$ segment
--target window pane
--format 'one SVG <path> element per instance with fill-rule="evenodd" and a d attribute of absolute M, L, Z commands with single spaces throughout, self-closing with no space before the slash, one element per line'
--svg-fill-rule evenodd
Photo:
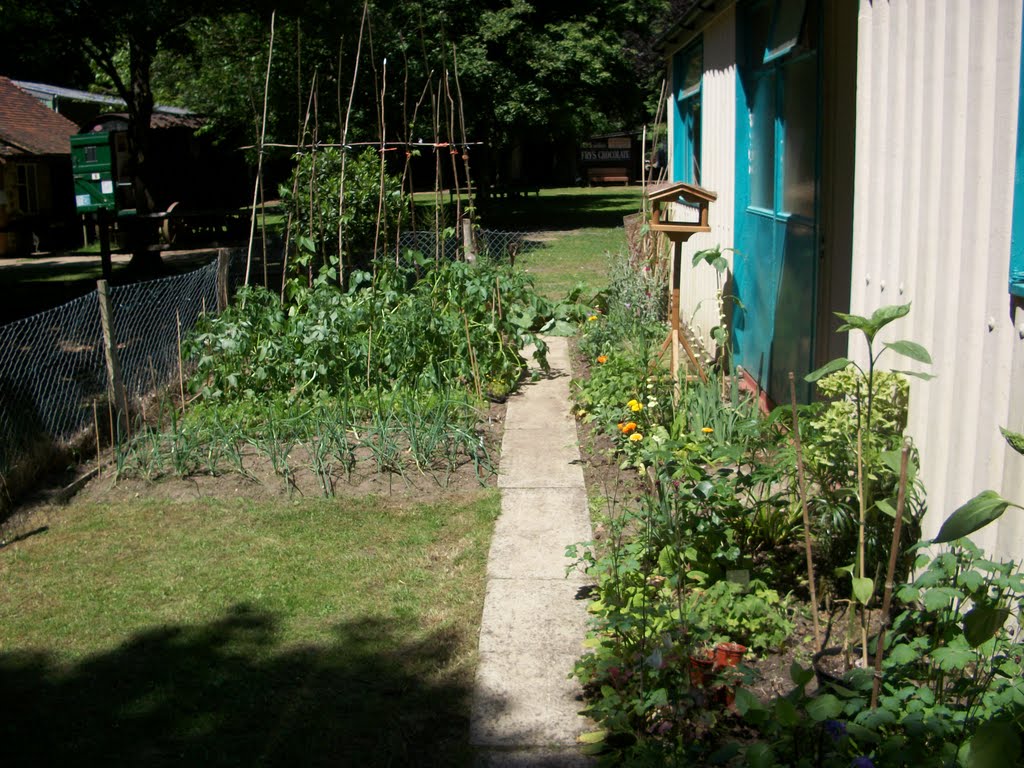
<path fill-rule="evenodd" d="M 814 55 L 795 62 L 788 62 L 785 67 L 785 91 L 783 111 L 783 129 L 785 138 L 783 164 L 783 198 L 782 209 L 787 212 L 812 218 L 815 212 L 816 168 L 817 78 L 817 60 Z"/>
<path fill-rule="evenodd" d="M 750 128 L 749 170 L 750 176 L 751 206 L 774 210 L 775 154 L 775 74 L 770 74 L 760 78 L 756 81 L 753 105 L 749 116 Z"/>
<path fill-rule="evenodd" d="M 750 58 L 749 65 L 753 67 L 761 67 L 764 52 L 767 46 L 772 16 L 772 3 L 761 3 L 746 9 L 745 22 L 743 26 L 747 39 L 743 47 Z"/>
<path fill-rule="evenodd" d="M 690 142 L 692 149 L 692 155 L 691 159 L 692 167 L 692 173 L 691 177 L 692 183 L 699 185 L 701 180 L 700 163 L 701 165 L 701 101 L 699 96 L 689 100 L 689 120 Z"/>
<path fill-rule="evenodd" d="M 702 70 L 702 51 L 699 47 L 691 51 L 687 59 L 682 79 L 682 96 L 689 96 L 698 92 L 701 84 Z"/>
<path fill-rule="evenodd" d="M 768 62 L 789 52 L 798 42 L 803 23 L 806 1 L 802 0 L 779 0 L 774 16 L 770 40 L 765 50 L 764 61 Z"/>
<path fill-rule="evenodd" d="M 702 47 L 699 43 L 691 46 L 673 56 L 673 75 L 675 98 L 675 126 L 676 136 L 674 144 L 673 175 L 674 180 L 699 184 L 700 172 L 701 124 L 700 120 L 701 94 L 700 88 L 702 73 Z"/>

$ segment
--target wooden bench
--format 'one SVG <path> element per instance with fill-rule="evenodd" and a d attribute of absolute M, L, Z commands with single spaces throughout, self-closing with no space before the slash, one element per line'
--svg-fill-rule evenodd
<path fill-rule="evenodd" d="M 503 198 L 508 199 L 512 199 L 520 197 L 525 197 L 532 193 L 539 197 L 540 189 L 538 185 L 533 185 L 526 183 L 511 183 L 507 184 L 497 185 L 491 188 L 490 192 L 491 196 L 497 199 Z"/>
<path fill-rule="evenodd" d="M 630 179 L 624 168 L 587 168 L 587 179 L 589 184 L 598 183 L 621 183 L 627 185 L 630 183 Z"/>

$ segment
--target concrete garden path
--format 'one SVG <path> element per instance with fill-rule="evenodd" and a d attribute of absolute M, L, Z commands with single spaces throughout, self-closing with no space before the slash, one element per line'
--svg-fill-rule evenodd
<path fill-rule="evenodd" d="M 586 600 L 578 593 L 588 583 L 578 572 L 566 576 L 565 546 L 592 538 L 589 513 L 575 426 L 570 407 L 568 343 L 565 338 L 548 338 L 551 373 L 525 385 L 508 401 L 498 481 L 503 497 L 489 555 L 486 592 L 479 642 L 479 657 L 471 724 L 471 742 L 478 752 L 478 765 L 492 767 L 559 768 L 592 764 L 578 752 L 577 736 L 594 725 L 576 713 L 583 706 L 577 681 L 567 678 L 582 650 L 586 624 Z"/>

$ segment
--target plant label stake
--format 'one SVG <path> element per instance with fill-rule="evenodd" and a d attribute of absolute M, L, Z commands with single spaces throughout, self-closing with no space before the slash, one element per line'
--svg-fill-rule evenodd
<path fill-rule="evenodd" d="M 800 437 L 794 373 L 790 372 L 789 377 L 793 422 L 793 437 L 798 473 L 798 490 L 801 503 L 804 533 L 806 561 L 808 573 L 816 651 L 822 651 L 822 646 L 813 562 L 809 515 L 808 511 L 806 483 Z"/>
<path fill-rule="evenodd" d="M 876 652 L 874 662 L 874 675 L 870 707 L 877 709 L 882 675 L 882 667 L 887 629 L 890 623 L 890 612 L 896 565 L 898 557 L 908 478 L 908 465 L 910 449 L 909 440 L 905 440 L 902 449 L 896 511 L 889 561 L 884 589 L 880 629 L 876 641 Z"/>

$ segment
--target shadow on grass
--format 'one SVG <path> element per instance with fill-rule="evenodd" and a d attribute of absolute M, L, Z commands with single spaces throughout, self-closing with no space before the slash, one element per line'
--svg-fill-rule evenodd
<path fill-rule="evenodd" d="M 639 193 L 635 190 L 610 189 L 606 191 L 543 193 L 539 196 L 533 195 L 510 199 L 491 200 L 482 215 L 482 224 L 485 228 L 510 229 L 523 231 L 542 230 L 564 230 L 584 228 L 615 228 L 623 226 L 623 217 L 638 212 L 640 203 Z"/>
<path fill-rule="evenodd" d="M 622 217 L 639 212 L 641 200 L 641 190 L 637 187 L 582 188 L 544 189 L 539 193 L 509 198 L 493 198 L 486 201 L 480 211 L 480 225 L 483 229 L 525 231 L 549 230 L 554 231 L 584 228 L 617 228 L 622 226 Z M 425 222 L 433 222 L 433 203 L 422 199 L 417 204 L 417 219 L 420 228 L 425 228 Z M 456 204 L 444 201 L 446 222 L 454 221 Z"/>
<path fill-rule="evenodd" d="M 41 765 L 223 766 L 284 765 L 301 766 L 468 765 L 468 685 L 444 676 L 452 651 L 459 646 L 453 633 L 442 631 L 415 642 L 404 637 L 404 625 L 393 620 L 367 620 L 340 624 L 332 645 L 300 648 L 276 648 L 277 624 L 274 616 L 237 605 L 217 621 L 205 625 L 162 627 L 140 633 L 118 647 L 65 668 L 45 653 L 0 653 L 0 688 L 3 692 L 4 714 L 0 722 L 4 766 Z"/>

